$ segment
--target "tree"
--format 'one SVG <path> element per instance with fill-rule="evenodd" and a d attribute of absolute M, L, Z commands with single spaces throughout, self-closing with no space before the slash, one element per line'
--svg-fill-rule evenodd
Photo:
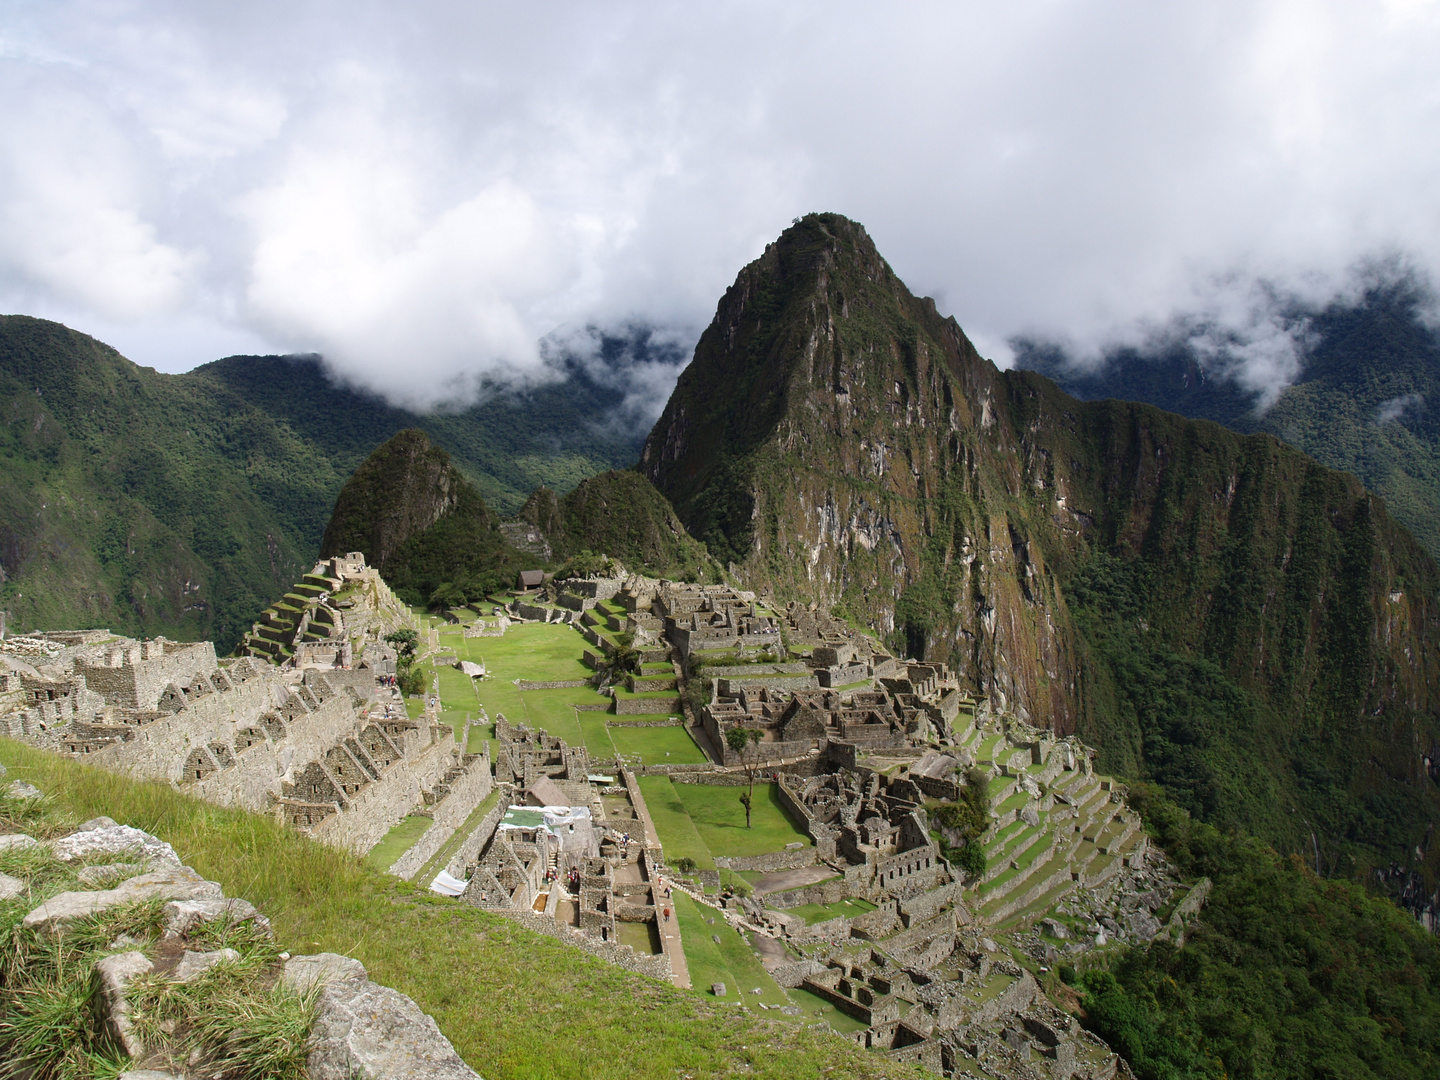
<path fill-rule="evenodd" d="M 757 729 L 736 726 L 730 729 L 726 734 L 726 743 L 732 751 L 740 754 L 745 765 L 749 784 L 747 792 L 740 796 L 740 800 L 745 810 L 747 829 L 751 827 L 751 817 L 754 781 L 752 764 L 749 759 L 748 751 L 751 746 L 761 741 L 763 737 L 762 733 Z"/>
<path fill-rule="evenodd" d="M 634 645 L 633 634 L 623 633 L 616 638 L 617 644 L 613 649 L 600 658 L 593 681 L 596 686 L 602 686 L 620 681 L 627 674 L 640 674 L 642 670 L 642 654 Z"/>
<path fill-rule="evenodd" d="M 409 628 L 403 628 L 387 635 L 384 639 L 387 643 L 394 645 L 401 657 L 413 657 L 416 651 L 418 636 L 416 630 Z"/>

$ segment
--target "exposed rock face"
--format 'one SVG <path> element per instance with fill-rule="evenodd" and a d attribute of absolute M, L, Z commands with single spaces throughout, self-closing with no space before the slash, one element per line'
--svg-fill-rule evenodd
<path fill-rule="evenodd" d="M 370 981 L 361 963 L 333 953 L 290 958 L 281 977 L 301 993 L 318 988 L 319 994 L 307 1065 L 311 1080 L 350 1080 L 359 1075 L 407 1080 L 479 1080 L 478 1075 L 466 1066 L 433 1021 L 408 996 Z"/>
<path fill-rule="evenodd" d="M 785 232 L 727 291 L 643 451 L 640 469 L 672 503 L 687 528 L 756 587 L 835 606 L 914 656 L 945 661 L 975 688 L 1030 722 L 1098 743 L 1112 768 L 1143 778 L 1150 735 L 1123 700 L 1130 675 L 1099 638 L 1118 624 L 1156 657 L 1177 656 L 1237 688 L 1215 740 L 1243 732 L 1267 757 L 1243 792 L 1226 810 L 1283 847 L 1309 850 L 1311 833 L 1280 805 L 1301 807 L 1338 866 L 1382 866 L 1422 849 L 1427 890 L 1440 878 L 1440 845 L 1427 844 L 1425 831 L 1440 822 L 1440 792 L 1427 772 L 1426 748 L 1440 745 L 1440 569 L 1355 478 L 1322 467 L 1268 436 L 1242 436 L 1134 403 L 1076 401 L 1033 372 L 1001 372 L 980 356 L 958 326 L 901 284 L 859 225 L 835 215 L 810 215 Z M 1301 784 L 1297 740 L 1309 743 L 1303 768 L 1330 770 L 1337 790 L 1385 790 L 1405 801 L 1406 845 L 1366 854 L 1373 837 L 1345 822 L 1348 814 Z M 1085 625 L 1076 612 L 1120 576 L 1132 578 L 1140 603 Z"/>
<path fill-rule="evenodd" d="M 109 890 L 59 893 L 27 914 L 22 922 L 26 928 L 59 936 L 72 921 L 112 908 L 154 898 L 181 900 L 217 900 L 222 898 L 222 891 L 216 883 L 205 880 L 188 867 L 174 866 L 152 873 L 132 878 Z"/>

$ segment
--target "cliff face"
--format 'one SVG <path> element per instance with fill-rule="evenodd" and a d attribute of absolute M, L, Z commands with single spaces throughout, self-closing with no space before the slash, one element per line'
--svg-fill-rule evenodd
<path fill-rule="evenodd" d="M 1079 708 L 1073 636 L 1047 546 L 1037 540 L 1033 497 L 1024 487 L 1020 437 L 1008 422 L 1003 378 L 978 355 L 953 320 L 940 318 L 931 301 L 911 296 L 857 224 L 829 215 L 807 217 L 744 270 L 726 295 L 642 453 L 640 468 L 668 498 L 694 535 L 747 578 L 770 584 L 781 597 L 800 596 L 829 602 L 916 653 L 947 660 L 976 686 L 1002 693 L 1017 712 L 1063 731 L 1074 729 Z"/>
<path fill-rule="evenodd" d="M 452 465 L 448 453 L 431 445 L 428 435 L 417 429 L 406 429 L 382 444 L 362 463 L 340 491 L 321 545 L 321 559 L 353 550 L 364 552 L 369 563 L 381 569 L 410 538 L 422 534 L 459 504 L 461 489 L 469 485 Z"/>
<path fill-rule="evenodd" d="M 756 586 L 832 604 L 913 654 L 946 661 L 977 689 L 998 694 L 1021 716 L 1063 732 L 1079 729 L 1128 777 L 1164 779 L 1198 814 L 1248 825 L 1273 841 L 1346 869 L 1378 868 L 1413 839 L 1433 886 L 1437 861 L 1425 833 L 1440 816 L 1437 784 L 1440 576 L 1433 562 L 1354 477 L 1327 469 L 1266 435 L 1243 436 L 1139 404 L 1076 401 L 1035 373 L 1001 372 L 980 357 L 957 325 L 900 283 L 860 226 L 836 215 L 811 215 L 788 230 L 727 291 L 643 451 L 640 467 L 709 550 Z M 1385 842 L 1364 834 L 1394 828 Z"/>

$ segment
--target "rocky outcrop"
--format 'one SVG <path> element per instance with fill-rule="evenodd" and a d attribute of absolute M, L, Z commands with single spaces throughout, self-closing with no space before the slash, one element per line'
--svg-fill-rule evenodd
<path fill-rule="evenodd" d="M 360 961 L 332 954 L 298 957 L 276 952 L 269 921 L 246 900 L 224 897 L 222 888 L 182 864 L 169 844 L 141 830 L 100 818 L 83 829 L 45 844 L 54 859 L 34 882 L 18 879 L 17 897 L 28 892 L 38 903 L 22 920 L 25 927 L 64 939 L 80 920 L 126 913 L 124 909 L 165 897 L 158 929 L 122 935 L 106 947 L 80 942 L 67 960 L 76 979 L 94 980 L 96 1039 L 127 1054 L 137 1068 L 123 1075 L 140 1080 L 177 1076 L 203 1066 L 216 1048 L 186 1040 L 185 1024 L 142 1022 L 140 1010 L 156 979 L 202 987 L 219 972 L 226 995 L 235 993 L 236 980 L 253 982 L 262 994 L 278 979 L 300 996 L 294 1007 L 313 1010 L 313 1025 L 304 1051 L 311 1080 L 348 1080 L 360 1076 L 416 1080 L 478 1080 L 430 1018 L 407 996 L 369 980 Z M 105 863 L 109 868 L 132 867 L 137 871 L 111 889 L 53 893 L 53 881 L 78 872 L 65 865 L 107 860 L 126 854 L 138 860 L 129 864 Z M 40 1075 L 56 1048 L 40 1049 L 7 1044 L 0 1032 L 0 1058 Z M 42 846 L 31 837 L 0 837 L 0 850 Z M 218 923 L 221 938 L 238 946 L 215 947 Z M 12 964 L 26 963 L 22 954 Z"/>

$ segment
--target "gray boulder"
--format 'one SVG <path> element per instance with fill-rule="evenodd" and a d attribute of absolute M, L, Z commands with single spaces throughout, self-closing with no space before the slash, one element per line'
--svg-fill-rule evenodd
<path fill-rule="evenodd" d="M 268 920 L 250 902 L 237 898 L 228 899 L 180 900 L 169 902 L 164 907 L 164 936 L 172 938 L 189 936 L 198 926 L 215 921 L 235 923 L 252 920 L 265 931 L 265 936 L 273 937 Z"/>
<path fill-rule="evenodd" d="M 178 867 L 181 862 L 171 845 L 141 830 L 121 824 L 86 829 L 52 842 L 51 849 L 58 859 L 67 862 L 111 856 L 138 856 L 151 863 L 166 863 Z"/>
<path fill-rule="evenodd" d="M 29 848 L 37 845 L 37 841 L 28 835 L 16 833 L 0 836 L 0 851 Z"/>
<path fill-rule="evenodd" d="M 223 949 L 205 952 L 185 952 L 176 966 L 169 975 L 172 980 L 178 982 L 191 982 L 203 974 L 216 964 L 223 962 L 234 962 L 240 960 L 240 954 L 235 950 L 228 947 Z"/>
<path fill-rule="evenodd" d="M 75 831 L 80 832 L 96 830 L 106 828 L 113 828 L 117 826 L 117 822 L 106 816 L 100 816 L 88 820 L 77 827 Z"/>
<path fill-rule="evenodd" d="M 316 987 L 322 987 L 336 981 L 355 980 L 364 980 L 369 976 L 360 961 L 339 954 L 322 953 L 311 955 L 294 956 L 286 961 L 281 978 L 291 987 L 302 994 Z"/>
<path fill-rule="evenodd" d="M 216 883 L 207 881 L 187 867 L 173 866 L 125 881 L 113 889 L 93 891 L 60 893 L 25 915 L 23 925 L 38 932 L 60 936 L 72 921 L 119 906 L 156 898 L 179 900 L 215 900 L 223 897 L 221 887 Z"/>
<path fill-rule="evenodd" d="M 131 1020 L 131 1010 L 127 995 L 128 984 L 136 977 L 152 970 L 153 964 L 138 950 L 105 957 L 95 964 L 98 986 L 98 997 L 103 1012 L 104 1022 L 110 1034 L 126 1053 L 132 1057 L 141 1057 L 145 1051 L 143 1045 L 134 1032 Z"/>
<path fill-rule="evenodd" d="M 283 977 L 293 985 L 321 985 L 307 1063 L 310 1080 L 351 1080 L 355 1076 L 381 1077 L 391 1080 L 480 1080 L 455 1051 L 434 1022 L 408 996 L 369 981 L 358 961 L 323 953 L 317 957 L 299 957 L 287 962 Z M 295 965 L 296 960 L 312 962 Z"/>
<path fill-rule="evenodd" d="M 7 794 L 10 798 L 27 800 L 44 798 L 44 794 L 41 790 L 25 781 L 15 780 L 7 787 Z"/>
<path fill-rule="evenodd" d="M 184 1080 L 182 1078 L 170 1073 L 154 1070 L 130 1070 L 119 1075 L 118 1080 Z"/>
<path fill-rule="evenodd" d="M 1143 941 L 1152 939 L 1161 932 L 1162 927 L 1158 920 L 1147 911 L 1139 911 L 1125 918 L 1125 929 L 1133 936 Z"/>
<path fill-rule="evenodd" d="M 0 873 L 0 900 L 9 900 L 20 896 L 25 890 L 27 886 L 25 880 L 8 875 Z"/>
<path fill-rule="evenodd" d="M 109 888 L 121 882 L 145 873 L 147 867 L 138 863 L 122 863 L 83 867 L 77 874 L 78 883 L 89 889 L 98 889 Z"/>

